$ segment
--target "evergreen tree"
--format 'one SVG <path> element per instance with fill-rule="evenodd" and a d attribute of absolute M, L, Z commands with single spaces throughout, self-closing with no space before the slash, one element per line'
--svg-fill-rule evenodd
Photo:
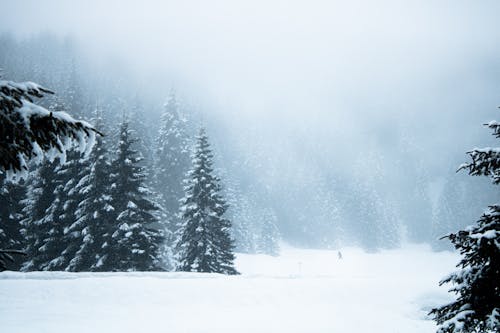
<path fill-rule="evenodd" d="M 124 271 L 145 271 L 158 269 L 158 252 L 163 239 L 161 232 L 154 228 L 153 224 L 157 222 L 154 213 L 158 209 L 157 205 L 150 200 L 151 192 L 146 186 L 144 168 L 139 165 L 143 158 L 137 156 L 137 151 L 132 148 L 133 143 L 136 142 L 126 120 L 121 124 L 117 149 L 117 154 L 110 167 L 110 176 L 112 183 L 110 190 L 110 200 L 109 204 L 112 208 L 112 219 L 113 223 L 109 237 L 104 244 L 108 252 L 106 260 L 101 266 L 101 270 Z"/>
<path fill-rule="evenodd" d="M 26 195 L 25 187 L 21 184 L 16 184 L 6 181 L 5 178 L 0 175 L 0 249 L 13 250 L 21 251 L 24 245 L 22 234 L 21 235 L 22 205 L 21 201 Z M 16 270 L 20 269 L 20 258 L 10 256 L 6 256 L 4 264 L 5 267 L 0 267 L 0 269 Z"/>
<path fill-rule="evenodd" d="M 46 211 L 46 215 L 42 220 L 49 228 L 48 232 L 45 236 L 42 247 L 47 254 L 48 260 L 41 263 L 40 270 L 54 270 L 59 271 L 66 270 L 77 249 L 81 230 L 76 222 L 75 211 L 81 197 L 76 189 L 80 170 L 82 165 L 80 159 L 81 155 L 77 152 L 69 152 L 67 162 L 57 166 L 55 170 L 54 180 L 55 186 L 53 201 Z"/>
<path fill-rule="evenodd" d="M 42 263 L 48 262 L 51 258 L 43 246 L 50 230 L 51 226 L 46 218 L 47 210 L 51 206 L 55 199 L 55 189 L 57 184 L 54 180 L 55 170 L 58 163 L 45 160 L 27 180 L 28 185 L 27 190 L 27 197 L 24 201 L 23 215 L 25 216 L 21 222 L 23 227 L 22 232 L 26 243 L 25 251 L 27 255 L 26 260 L 22 266 L 22 270 L 27 271 L 32 271 L 41 270 Z"/>
<path fill-rule="evenodd" d="M 78 245 L 74 256 L 66 269 L 70 271 L 99 271 L 108 257 L 107 248 L 107 241 L 110 237 L 111 221 L 113 208 L 110 204 L 111 198 L 109 194 L 111 184 L 109 179 L 110 165 L 107 156 L 106 145 L 103 137 L 98 137 L 90 157 L 83 164 L 76 190 L 83 197 L 76 207 L 75 216 L 75 226 L 80 231 Z M 101 129 L 103 125 L 102 118 L 99 112 L 96 111 L 94 123 L 96 128 Z"/>
<path fill-rule="evenodd" d="M 260 232 L 256 235 L 258 239 L 257 244 L 257 253 L 262 253 L 271 255 L 275 256 L 279 255 L 279 238 L 280 238 L 278 229 L 276 225 L 277 217 L 271 209 L 267 208 L 268 209 L 264 209 L 261 215 Z"/>
<path fill-rule="evenodd" d="M 163 198 L 162 203 L 170 219 L 174 218 L 179 210 L 179 199 L 183 194 L 182 180 L 189 167 L 189 150 L 188 137 L 186 133 L 185 125 L 179 114 L 179 106 L 175 94 L 171 93 L 168 101 L 165 106 L 165 110 L 161 118 L 161 125 L 156 144 L 157 145 L 155 175 L 155 189 Z"/>
<path fill-rule="evenodd" d="M 464 184 L 456 177 L 447 179 L 439 196 L 434 215 L 432 219 L 431 232 L 432 238 L 431 245 L 434 250 L 452 250 L 453 246 L 448 243 L 442 242 L 442 237 L 452 231 L 458 230 L 464 226 L 465 214 L 467 207 L 467 199 Z"/>
<path fill-rule="evenodd" d="M 446 236 L 460 252 L 463 257 L 457 266 L 461 269 L 441 281 L 440 284 L 451 283 L 455 285 L 450 291 L 458 295 L 457 300 L 447 305 L 432 310 L 431 313 L 438 324 L 438 333 L 447 333 L 500 332 L 500 205 L 496 204 L 490 207 L 481 217 L 476 224 L 458 232 Z M 485 148 L 483 149 L 475 149 L 469 152 L 472 161 L 461 166 L 461 169 L 467 169 L 470 175 L 479 175 L 491 177 L 495 185 L 500 184 L 500 148 Z M 492 129 L 496 137 L 500 139 L 500 123 L 493 121 L 486 125 Z"/>
<path fill-rule="evenodd" d="M 32 82 L 20 83 L 0 80 L 0 172 L 5 171 L 11 176 L 27 170 L 27 161 L 36 157 L 40 158 L 47 153 L 53 156 L 64 156 L 67 147 L 76 142 L 79 146 L 80 150 L 90 152 L 95 134 L 95 130 L 85 122 L 72 119 L 69 115 L 63 112 L 52 112 L 34 103 L 34 98 L 43 96 L 52 92 Z M 86 139 L 90 139 L 90 144 L 86 144 Z"/>
<path fill-rule="evenodd" d="M 192 168 L 188 173 L 188 180 L 186 178 L 185 195 L 181 202 L 181 215 L 183 224 L 180 230 L 181 236 L 177 244 L 179 262 L 178 271 L 213 272 L 228 274 L 237 274 L 234 264 L 233 241 L 230 236 L 231 222 L 223 216 L 228 207 L 221 194 L 220 179 L 213 174 L 213 157 L 205 130 L 201 129 L 198 136 L 192 163 Z"/>
<path fill-rule="evenodd" d="M 43 175 L 41 183 L 37 184 L 38 180 L 34 180 L 34 186 L 47 186 L 53 192 L 44 194 L 44 189 L 33 189 L 31 201 L 27 206 L 26 216 L 33 216 L 34 220 L 28 219 L 24 222 L 35 223 L 34 227 L 26 224 L 30 260 L 24 268 L 28 270 L 66 270 L 77 249 L 81 231 L 75 220 L 75 210 L 82 198 L 76 190 L 76 186 L 79 180 L 82 165 L 85 161 L 81 160 L 82 154 L 76 151 L 70 151 L 62 164 L 47 163 L 40 169 Z M 64 104 L 60 100 L 51 106 L 51 112 L 58 112 L 64 108 Z M 39 211 L 33 215 L 33 210 Z M 36 195 L 43 192 L 43 196 Z M 30 267 L 29 262 L 35 265 Z"/>

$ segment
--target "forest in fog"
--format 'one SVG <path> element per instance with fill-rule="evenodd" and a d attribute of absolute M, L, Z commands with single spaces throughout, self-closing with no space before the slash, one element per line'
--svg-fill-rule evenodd
<path fill-rule="evenodd" d="M 499 95 L 500 83 L 500 1 L 292 0 L 212 1 L 107 0 L 63 1 L 0 1 L 0 328 L 8 333 L 116 332 L 265 333 L 386 332 L 500 333 L 500 149 Z"/>
<path fill-rule="evenodd" d="M 432 153 L 432 139 L 421 142 L 419 130 L 430 121 L 415 115 L 411 118 L 395 117 L 388 121 L 360 122 L 361 138 L 347 142 L 334 141 L 339 124 L 332 124 L 330 133 L 316 133 L 312 131 L 308 111 L 303 111 L 304 126 L 289 128 L 285 118 L 283 129 L 269 134 L 271 124 L 251 122 L 243 129 L 238 122 L 234 127 L 218 112 L 210 112 L 213 107 L 186 87 L 177 87 L 174 81 L 167 78 L 154 85 L 141 82 L 125 65 L 115 64 L 100 68 L 89 60 L 76 39 L 44 33 L 21 39 L 6 33 L 0 37 L 0 66 L 3 78 L 18 81 L 34 81 L 56 92 L 39 102 L 49 110 L 69 110 L 76 118 L 90 120 L 105 134 L 106 158 L 112 160 L 117 148 L 120 124 L 128 121 L 132 134 L 132 145 L 142 159 L 138 164 L 142 169 L 145 184 L 150 190 L 148 199 L 162 208 L 155 211 L 157 226 L 167 237 L 165 255 L 171 255 L 172 238 L 178 227 L 179 200 L 183 197 L 182 183 L 189 168 L 196 135 L 199 127 L 205 127 L 215 152 L 215 169 L 221 178 L 223 190 L 229 205 L 228 216 L 233 225 L 232 232 L 237 252 L 279 254 L 279 240 L 302 247 L 325 248 L 340 248 L 344 246 L 360 246 L 369 251 L 399 247 L 403 243 L 430 243 L 435 250 L 451 249 L 451 245 L 439 238 L 447 233 L 468 226 L 498 194 L 487 180 L 471 178 L 455 171 L 464 159 L 466 147 L 455 145 Z M 30 176 L 19 184 L 11 184 L 2 193 L 2 220 L 14 217 L 18 243 L 29 248 L 28 240 L 37 237 L 21 237 L 21 230 L 40 218 L 33 212 L 37 203 L 25 198 L 34 198 L 45 167 L 58 170 L 41 182 L 64 182 L 73 176 L 75 186 L 82 175 L 68 175 L 65 167 L 43 165 L 30 167 Z M 488 142 L 489 138 L 473 126 L 460 133 L 450 124 L 446 129 L 452 133 L 439 133 L 444 139 L 466 137 L 475 142 Z M 66 197 L 71 188 L 59 192 L 45 189 L 54 201 L 59 196 Z M 69 163 L 76 163 L 80 156 L 68 155 Z M 46 201 L 43 211 L 51 205 L 50 198 L 43 196 Z M 236 110 L 232 117 L 240 117 Z M 436 137 L 437 146 L 442 138 Z M 319 142 L 318 136 L 326 137 Z"/>

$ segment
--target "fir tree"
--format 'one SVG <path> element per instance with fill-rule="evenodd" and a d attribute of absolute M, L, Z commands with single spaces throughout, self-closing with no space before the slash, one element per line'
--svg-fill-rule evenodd
<path fill-rule="evenodd" d="M 447 333 L 500 332 L 500 205 L 496 204 L 490 207 L 481 217 L 476 224 L 458 232 L 446 236 L 460 252 L 463 257 L 457 266 L 461 269 L 441 281 L 440 284 L 451 283 L 455 285 L 450 291 L 458 295 L 457 300 L 447 305 L 432 310 L 431 314 L 438 324 L 438 333 Z M 462 165 L 460 169 L 467 169 L 470 175 L 478 175 L 491 177 L 495 185 L 500 184 L 500 148 L 485 148 L 483 149 L 475 149 L 469 152 L 472 162 Z M 500 139 L 500 123 L 493 121 L 486 125 L 492 129 L 496 137 Z"/>
<path fill-rule="evenodd" d="M 68 159 L 64 164 L 56 166 L 54 170 L 53 182 L 55 186 L 53 194 L 53 199 L 49 207 L 45 210 L 45 214 L 39 222 L 46 227 L 46 231 L 43 235 L 41 250 L 44 254 L 44 260 L 40 261 L 38 269 L 43 270 L 52 270 L 59 271 L 66 270 L 70 260 L 73 258 L 77 248 L 81 231 L 78 224 L 75 221 L 75 211 L 78 203 L 81 199 L 76 187 L 78 181 L 79 171 L 81 167 L 80 156 L 79 152 L 69 152 Z"/>
<path fill-rule="evenodd" d="M 277 217 L 271 209 L 264 209 L 262 213 L 261 220 L 260 233 L 256 236 L 258 237 L 257 246 L 257 253 L 262 253 L 271 255 L 275 256 L 279 255 L 279 238 L 280 238 L 278 229 L 276 225 Z"/>
<path fill-rule="evenodd" d="M 76 121 L 64 112 L 51 112 L 34 103 L 34 98 L 43 96 L 52 92 L 32 82 L 20 83 L 0 80 L 0 171 L 5 171 L 11 176 L 27 170 L 27 161 L 36 157 L 39 158 L 49 152 L 53 155 L 64 156 L 66 149 L 73 143 L 78 143 L 81 150 L 89 152 L 92 147 L 95 131 L 90 125 L 82 121 Z M 85 139 L 90 139 L 87 146 Z"/>
<path fill-rule="evenodd" d="M 233 241 L 230 236 L 231 222 L 223 216 L 228 207 L 221 194 L 220 179 L 213 174 L 212 161 L 213 157 L 205 131 L 201 128 L 197 141 L 195 149 L 192 168 L 188 173 L 188 179 L 186 179 L 185 196 L 181 201 L 181 215 L 183 224 L 180 230 L 181 236 L 177 244 L 179 263 L 177 270 L 182 271 L 205 272 L 214 272 L 228 274 L 237 274 L 234 264 Z"/>
<path fill-rule="evenodd" d="M 162 203 L 167 213 L 169 218 L 174 218 L 179 209 L 179 199 L 183 194 L 182 180 L 189 167 L 189 159 L 188 138 L 186 132 L 185 126 L 179 114 L 179 107 L 175 94 L 171 93 L 168 101 L 165 106 L 165 110 L 161 118 L 161 125 L 156 144 L 157 145 L 155 175 L 155 189 L 163 198 Z"/>
<path fill-rule="evenodd" d="M 47 211 L 55 199 L 55 193 L 56 184 L 54 180 L 57 162 L 44 161 L 28 179 L 27 197 L 24 201 L 23 215 L 26 217 L 21 221 L 23 226 L 22 233 L 25 239 L 27 260 L 23 263 L 22 270 L 27 271 L 41 270 L 42 263 L 50 261 L 50 257 L 43 247 L 45 240 L 48 236 L 51 226 L 46 218 Z"/>
<path fill-rule="evenodd" d="M 153 224 L 157 222 L 154 213 L 158 209 L 156 204 L 150 200 L 151 194 L 145 183 L 146 176 L 143 168 L 139 164 L 142 158 L 137 156 L 137 151 L 132 148 L 133 143 L 136 142 L 126 120 L 121 125 L 117 150 L 117 154 L 110 167 L 110 175 L 112 183 L 110 190 L 110 204 L 113 212 L 112 217 L 113 225 L 105 245 L 108 252 L 107 257 L 101 268 L 105 270 L 122 271 L 145 271 L 158 269 L 158 252 L 163 239 L 161 232 L 154 228 Z"/>
<path fill-rule="evenodd" d="M 110 204 L 111 198 L 109 194 L 111 184 L 109 180 L 110 164 L 107 157 L 107 153 L 104 138 L 98 137 L 90 157 L 83 164 L 76 190 L 83 197 L 76 207 L 75 216 L 75 226 L 80 231 L 78 245 L 74 256 L 66 269 L 70 271 L 99 271 L 108 257 L 107 248 L 107 241 L 110 235 L 111 221 L 113 208 Z M 95 127 L 99 129 L 103 126 L 102 119 L 100 113 L 96 111 L 94 123 Z"/>
<path fill-rule="evenodd" d="M 23 249 L 24 243 L 21 233 L 21 221 L 23 216 L 22 211 L 23 206 L 21 201 L 26 195 L 25 187 L 21 184 L 16 184 L 6 181 L 5 178 L 0 175 L 0 249 L 5 249 L 10 251 L 15 250 L 20 251 Z M 7 252 L 3 267 L 0 263 L 0 270 L 4 269 L 13 270 L 19 270 L 20 266 L 21 258 L 9 256 Z"/>

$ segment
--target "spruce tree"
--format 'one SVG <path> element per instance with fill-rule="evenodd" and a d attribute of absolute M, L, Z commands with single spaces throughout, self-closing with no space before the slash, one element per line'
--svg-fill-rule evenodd
<path fill-rule="evenodd" d="M 23 201 L 24 205 L 23 212 L 24 218 L 21 222 L 23 226 L 22 233 L 26 243 L 25 251 L 27 255 L 26 260 L 22 266 L 22 271 L 31 271 L 42 270 L 42 263 L 50 262 L 50 256 L 44 247 L 45 241 L 48 238 L 51 225 L 46 217 L 48 208 L 51 206 L 55 199 L 55 190 L 56 186 L 55 177 L 55 172 L 58 162 L 51 162 L 46 160 L 31 174 L 27 181 L 27 198 Z"/>
<path fill-rule="evenodd" d="M 22 211 L 23 206 L 21 201 L 26 195 L 25 187 L 21 184 L 16 184 L 6 181 L 5 177 L 0 175 L 0 249 L 20 251 L 22 250 L 24 245 L 23 238 L 21 234 L 21 221 L 23 216 Z M 22 257 L 12 256 L 15 252 L 13 253 L 5 253 L 4 264 L 0 264 L 0 270 L 4 269 L 13 270 L 19 270 Z"/>
<path fill-rule="evenodd" d="M 98 137 L 90 157 L 83 163 L 79 178 L 80 179 L 76 186 L 76 190 L 82 198 L 78 203 L 75 212 L 75 226 L 80 232 L 76 251 L 67 268 L 70 271 L 100 271 L 108 256 L 107 249 L 107 241 L 110 235 L 110 231 L 112 224 L 112 214 L 113 208 L 110 204 L 111 198 L 109 194 L 111 184 L 109 179 L 110 165 L 107 155 L 106 145 L 103 137 Z M 103 125 L 102 119 L 100 113 L 96 110 L 94 125 L 96 128 L 101 129 Z"/>
<path fill-rule="evenodd" d="M 279 246 L 279 237 L 280 239 L 279 231 L 276 225 L 277 219 L 275 214 L 272 209 L 267 208 L 263 209 L 260 220 L 261 224 L 260 227 L 260 232 L 256 235 L 258 239 L 256 243 L 257 243 L 257 253 L 261 253 L 270 255 L 274 256 L 278 256 L 280 251 Z"/>
<path fill-rule="evenodd" d="M 201 129 L 198 135 L 191 169 L 186 180 L 185 195 L 181 202 L 181 208 L 182 226 L 180 230 L 180 238 L 177 244 L 179 263 L 176 270 L 194 272 L 214 272 L 226 274 L 237 274 L 234 264 L 233 241 L 230 236 L 231 222 L 223 216 L 229 207 L 221 194 L 220 179 L 214 173 L 212 161 L 213 157 L 205 130 Z"/>
<path fill-rule="evenodd" d="M 112 208 L 112 225 L 105 246 L 108 252 L 106 260 L 101 266 L 101 270 L 124 271 L 142 271 L 157 270 L 159 266 L 158 259 L 159 248 L 163 241 L 163 236 L 153 225 L 157 222 L 154 213 L 158 208 L 156 204 L 150 200 L 152 194 L 145 184 L 146 175 L 143 168 L 139 164 L 142 159 L 132 147 L 135 141 L 133 134 L 129 128 L 128 121 L 121 123 L 116 158 L 111 162 L 110 171 L 111 184 L 110 191 L 110 200 L 109 204 Z"/>
<path fill-rule="evenodd" d="M 42 243 L 42 250 L 45 254 L 44 260 L 40 261 L 39 270 L 48 270 L 59 271 L 66 270 L 70 260 L 72 259 L 77 249 L 81 230 L 76 222 L 75 214 L 76 208 L 81 197 L 76 190 L 76 186 L 78 182 L 79 171 L 81 167 L 80 159 L 81 155 L 77 152 L 70 152 L 66 163 L 55 166 L 53 180 L 55 187 L 53 194 L 53 199 L 50 205 L 45 211 L 45 216 L 41 218 L 41 222 L 47 229 L 43 236 Z"/>
<path fill-rule="evenodd" d="M 500 205 L 496 204 L 491 206 L 481 217 L 476 224 L 457 232 L 446 236 L 461 254 L 462 258 L 457 267 L 461 269 L 441 281 L 440 284 L 451 283 L 455 286 L 450 290 L 458 296 L 455 302 L 432 310 L 431 314 L 438 324 L 438 333 L 445 333 L 500 332 Z M 482 149 L 475 149 L 469 152 L 472 161 L 460 167 L 468 171 L 470 175 L 491 177 L 495 185 L 500 185 L 500 148 L 486 148 Z M 493 130 L 493 135 L 500 139 L 500 122 L 493 121 L 486 125 Z"/>
<path fill-rule="evenodd" d="M 188 140 L 185 125 L 180 116 L 178 103 L 174 93 L 170 93 L 168 102 L 166 103 L 164 112 L 161 117 L 161 125 L 156 143 L 157 147 L 155 167 L 155 189 L 162 197 L 162 204 L 166 211 L 169 218 L 174 218 L 179 209 L 179 199 L 183 194 L 182 180 L 189 167 L 189 157 Z"/>
<path fill-rule="evenodd" d="M 64 112 L 56 112 L 50 111 L 34 103 L 34 99 L 42 97 L 47 94 L 54 94 L 51 91 L 31 82 L 17 83 L 0 79 L 0 172 L 4 171 L 11 177 L 27 170 L 27 161 L 35 158 L 39 159 L 48 152 L 50 157 L 57 156 L 64 156 L 67 149 L 72 144 L 78 144 L 80 150 L 89 152 L 92 147 L 95 136 L 95 131 L 90 125 L 83 121 L 76 121 Z"/>

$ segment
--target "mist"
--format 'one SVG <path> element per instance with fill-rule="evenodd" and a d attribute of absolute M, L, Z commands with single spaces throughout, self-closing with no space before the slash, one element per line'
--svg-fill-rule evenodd
<path fill-rule="evenodd" d="M 478 183 L 490 194 L 489 181 L 471 180 L 455 171 L 466 158 L 465 152 L 476 146 L 489 145 L 494 141 L 481 125 L 497 115 L 500 63 L 500 32 L 497 15 L 500 4 L 494 1 L 376 1 L 259 1 L 245 2 L 223 1 L 89 1 L 82 2 L 54 1 L 29 1 L 3 2 L 0 17 L 0 31 L 22 42 L 46 34 L 74 44 L 77 60 L 83 67 L 81 76 L 97 78 L 138 97 L 153 128 L 170 91 L 174 89 L 192 112 L 195 125 L 208 127 L 217 154 L 217 165 L 245 196 L 257 197 L 255 205 L 272 209 L 277 217 L 276 223 L 284 239 L 302 245 L 317 247 L 357 242 L 357 230 L 342 225 L 356 225 L 358 207 L 353 203 L 362 197 L 352 189 L 362 186 L 376 192 L 380 207 L 401 227 L 398 232 L 403 241 L 433 241 L 438 235 L 412 238 L 407 229 L 434 225 L 437 206 L 448 179 Z M 417 186 L 428 198 L 429 214 L 422 217 L 404 205 L 418 200 L 415 193 Z M 470 216 L 454 224 L 457 229 L 482 212 L 488 201 L 486 197 L 473 206 Z M 9 69 L 1 63 L 6 79 L 22 79 L 9 76 Z M 311 232 L 321 227 L 329 231 Z"/>

